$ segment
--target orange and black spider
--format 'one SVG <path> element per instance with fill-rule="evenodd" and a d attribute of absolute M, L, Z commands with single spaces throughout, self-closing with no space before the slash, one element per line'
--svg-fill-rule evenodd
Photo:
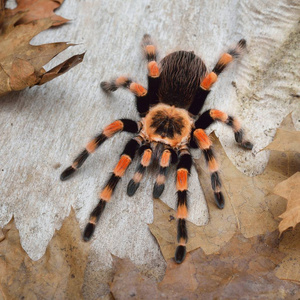
<path fill-rule="evenodd" d="M 188 195 L 188 178 L 192 164 L 192 158 L 190 148 L 199 148 L 203 151 L 211 176 L 211 182 L 216 204 L 221 210 L 224 206 L 224 199 L 221 189 L 221 183 L 218 172 L 218 165 L 212 149 L 212 142 L 204 130 L 215 121 L 223 122 L 233 129 L 236 142 L 246 149 L 252 149 L 253 145 L 245 139 L 241 126 L 237 119 L 219 110 L 211 109 L 199 114 L 208 95 L 211 87 L 216 81 L 219 75 L 233 59 L 238 57 L 246 46 L 246 41 L 242 38 L 235 47 L 222 55 L 212 71 L 208 73 L 205 65 L 201 59 L 192 52 L 178 51 L 170 54 L 163 58 L 158 65 L 156 58 L 156 49 L 149 35 L 144 35 L 142 42 L 142 47 L 148 62 L 148 90 L 139 84 L 126 77 L 120 77 L 110 82 L 102 82 L 101 87 L 106 92 L 114 91 L 121 87 L 127 88 L 135 95 L 137 110 L 141 117 L 138 122 L 128 119 L 119 119 L 105 127 L 103 131 L 87 144 L 86 148 L 76 157 L 72 165 L 62 173 L 60 179 L 65 180 L 80 168 L 89 155 L 95 151 L 103 142 L 118 132 L 124 131 L 136 134 L 126 145 L 117 164 L 99 196 L 99 203 L 92 212 L 83 234 L 83 240 L 88 241 L 91 237 L 106 205 L 110 200 L 117 184 L 134 158 L 138 148 L 140 153 L 140 162 L 133 177 L 129 182 L 126 193 L 131 196 L 135 193 L 139 186 L 146 169 L 154 160 L 158 161 L 159 169 L 153 191 L 153 197 L 158 198 L 163 193 L 167 172 L 171 163 L 177 163 L 176 179 L 177 197 L 177 240 L 178 244 L 175 254 L 175 262 L 180 263 L 185 259 L 188 236 L 186 224 Z"/>

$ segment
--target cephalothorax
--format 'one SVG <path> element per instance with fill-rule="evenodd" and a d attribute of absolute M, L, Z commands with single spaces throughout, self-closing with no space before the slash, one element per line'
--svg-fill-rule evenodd
<path fill-rule="evenodd" d="M 88 223 L 83 234 L 84 241 L 88 241 L 93 233 L 106 204 L 110 200 L 118 182 L 123 175 L 139 149 L 140 157 L 140 162 L 133 177 L 128 184 L 127 193 L 130 197 L 135 193 L 139 186 L 146 169 L 153 160 L 158 160 L 159 169 L 153 191 L 153 197 L 158 198 L 162 194 L 168 169 L 171 163 L 177 163 L 176 179 L 177 199 L 177 219 L 178 225 L 177 248 L 175 254 L 175 262 L 180 263 L 185 259 L 188 236 L 186 225 L 188 194 L 188 178 L 192 164 L 192 157 L 190 153 L 190 148 L 200 148 L 204 154 L 211 176 L 211 183 L 217 205 L 221 210 L 224 206 L 224 199 L 221 189 L 221 183 L 218 172 L 218 166 L 212 148 L 212 143 L 204 130 L 215 121 L 223 122 L 233 129 L 236 142 L 246 149 L 252 149 L 253 145 L 245 139 L 239 122 L 235 118 L 215 109 L 211 109 L 199 114 L 208 95 L 211 87 L 216 81 L 218 76 L 233 59 L 239 56 L 246 45 L 246 41 L 242 40 L 232 49 L 223 54 L 212 71 L 208 73 L 205 65 L 201 59 L 192 52 L 180 51 L 169 54 L 158 64 L 156 60 L 156 49 L 149 35 L 145 35 L 142 42 L 142 47 L 148 62 L 148 90 L 126 77 L 120 77 L 110 82 L 102 82 L 101 87 L 106 92 L 116 91 L 120 86 L 126 88 L 135 94 L 137 110 L 141 117 L 139 122 L 128 119 L 117 120 L 105 127 L 103 131 L 87 144 L 86 148 L 77 156 L 72 165 L 61 174 L 61 180 L 65 180 L 80 168 L 89 155 L 95 151 L 104 141 L 118 132 L 124 131 L 136 134 L 126 145 L 117 164 L 99 196 L 99 203 L 92 212 Z"/>

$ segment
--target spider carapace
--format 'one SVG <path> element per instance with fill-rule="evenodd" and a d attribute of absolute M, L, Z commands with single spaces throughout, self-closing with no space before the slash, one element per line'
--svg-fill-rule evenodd
<path fill-rule="evenodd" d="M 84 241 L 88 241 L 91 237 L 106 205 L 109 201 L 120 179 L 124 174 L 139 149 L 140 161 L 133 177 L 128 184 L 127 193 L 130 197 L 135 193 L 139 186 L 146 169 L 153 160 L 157 160 L 159 167 L 153 191 L 153 198 L 159 198 L 163 191 L 168 170 L 171 164 L 177 164 L 176 175 L 177 203 L 177 247 L 175 253 L 175 262 L 180 263 L 185 259 L 188 236 L 186 224 L 188 209 L 188 179 L 192 165 L 192 159 L 190 148 L 200 148 L 204 154 L 211 176 L 211 182 L 216 204 L 221 210 L 224 206 L 224 198 L 222 194 L 217 162 L 212 149 L 212 142 L 204 130 L 216 120 L 224 123 L 233 129 L 236 142 L 241 146 L 247 149 L 252 149 L 253 145 L 244 138 L 243 131 L 238 120 L 222 111 L 211 109 L 199 114 L 212 86 L 216 81 L 219 75 L 233 59 L 239 57 L 246 45 L 246 41 L 242 39 L 237 45 L 222 55 L 211 72 L 207 72 L 207 68 L 201 59 L 192 52 L 180 51 L 169 54 L 157 64 L 156 57 L 156 49 L 149 35 L 144 35 L 142 42 L 142 48 L 148 63 L 148 89 L 126 77 L 120 77 L 109 82 L 102 82 L 101 87 L 106 92 L 112 92 L 121 87 L 129 89 L 135 96 L 137 110 L 141 118 L 140 122 L 127 119 L 119 119 L 107 126 L 104 130 L 88 143 L 86 147 L 75 159 L 72 165 L 61 174 L 61 180 L 65 180 L 80 168 L 89 155 L 95 151 L 104 141 L 118 132 L 123 131 L 134 133 L 134 137 L 128 141 L 112 174 L 106 183 L 99 196 L 99 203 L 92 212 L 88 223 L 83 234 Z"/>

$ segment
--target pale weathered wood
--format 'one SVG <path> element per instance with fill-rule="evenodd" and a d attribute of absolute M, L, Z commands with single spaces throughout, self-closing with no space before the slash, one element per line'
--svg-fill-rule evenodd
<path fill-rule="evenodd" d="M 48 68 L 80 51 L 87 51 L 84 62 L 63 76 L 41 87 L 36 87 L 0 98 L 1 158 L 0 180 L 1 184 L 0 203 L 0 226 L 4 226 L 14 215 L 20 233 L 22 246 L 32 259 L 37 260 L 42 256 L 55 230 L 61 226 L 62 221 L 69 213 L 72 204 L 75 209 L 82 230 L 92 208 L 97 203 L 97 194 L 117 160 L 128 134 L 119 135 L 106 143 L 85 165 L 75 177 L 64 183 L 59 182 L 59 175 L 92 136 L 112 120 L 121 117 L 138 118 L 134 105 L 133 97 L 126 91 L 118 91 L 108 98 L 99 88 L 100 81 L 124 74 L 128 74 L 146 85 L 146 71 L 139 46 L 143 33 L 150 33 L 156 40 L 162 57 L 167 53 L 177 49 L 193 50 L 203 58 L 209 68 L 213 67 L 221 52 L 241 38 L 246 38 L 248 42 L 248 51 L 240 61 L 233 64 L 220 78 L 204 109 L 215 107 L 240 117 L 248 136 L 255 144 L 253 152 L 245 152 L 236 146 L 230 129 L 218 125 L 214 127 L 229 157 L 240 170 L 250 175 L 262 172 L 268 158 L 267 152 L 257 153 L 270 142 L 282 119 L 292 110 L 295 125 L 299 127 L 300 109 L 298 99 L 293 96 L 299 93 L 299 28 L 297 24 L 300 10 L 298 1 L 285 0 L 275 1 L 240 1 L 234 0 L 216 1 L 166 1 L 143 0 L 139 1 L 66 1 L 58 14 L 73 20 L 69 24 L 43 33 L 34 39 L 33 44 L 57 41 L 70 41 L 80 44 L 58 56 Z M 163 269 L 164 263 L 158 247 L 146 226 L 153 221 L 151 196 L 154 177 L 148 176 L 135 196 L 130 199 L 126 194 L 126 187 L 135 167 L 131 169 L 120 184 L 112 201 L 107 207 L 93 239 L 90 258 L 95 260 L 87 271 L 87 280 L 90 291 L 86 295 L 101 295 L 105 290 L 105 286 L 99 286 L 94 278 L 95 271 L 108 268 L 111 262 L 110 253 L 123 257 L 130 257 L 135 263 L 148 265 L 155 274 Z M 191 220 L 203 225 L 209 217 L 194 169 L 190 182 L 192 187 Z M 168 186 L 161 199 L 175 208 L 174 174 L 169 175 Z"/>

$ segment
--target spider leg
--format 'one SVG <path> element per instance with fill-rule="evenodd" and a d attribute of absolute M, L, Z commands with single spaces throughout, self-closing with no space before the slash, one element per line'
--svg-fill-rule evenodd
<path fill-rule="evenodd" d="M 65 169 L 61 174 L 60 179 L 63 181 L 67 179 L 77 170 L 81 167 L 90 154 L 94 152 L 104 141 L 111 137 L 116 133 L 120 131 L 124 131 L 133 133 L 137 133 L 139 130 L 139 124 L 133 120 L 127 119 L 121 119 L 115 121 L 104 128 L 104 130 L 87 144 L 86 148 L 76 157 L 71 166 Z"/>
<path fill-rule="evenodd" d="M 109 201 L 118 183 L 130 164 L 134 157 L 137 150 L 140 146 L 142 141 L 137 137 L 130 140 L 126 145 L 122 153 L 119 161 L 115 167 L 112 174 L 108 180 L 105 186 L 102 190 L 99 196 L 100 199 L 98 205 L 95 207 L 90 216 L 89 222 L 86 226 L 83 234 L 83 238 L 86 242 L 91 238 L 95 229 L 97 223 L 100 217 L 103 212 L 106 205 Z"/>
<path fill-rule="evenodd" d="M 231 116 L 229 116 L 225 113 L 219 110 L 211 109 L 209 110 L 204 112 L 195 123 L 195 127 L 205 129 L 215 121 L 219 121 L 224 123 L 232 128 L 234 132 L 236 142 L 244 148 L 247 149 L 251 150 L 253 148 L 253 144 L 245 139 L 243 129 L 242 129 L 239 121 L 235 118 Z"/>
<path fill-rule="evenodd" d="M 165 182 L 166 178 L 170 165 L 170 163 L 174 163 L 177 159 L 177 155 L 174 150 L 170 149 L 172 148 L 168 148 L 163 151 L 159 161 L 159 170 L 153 190 L 153 198 L 159 198 L 163 192 L 165 187 Z"/>
<path fill-rule="evenodd" d="M 141 85 L 135 82 L 132 82 L 132 80 L 126 77 L 123 76 L 109 82 L 103 81 L 100 85 L 102 89 L 106 92 L 116 91 L 119 87 L 123 87 L 130 90 L 135 96 L 136 100 L 136 104 L 137 110 L 142 118 L 148 112 L 150 103 L 150 93 Z"/>
<path fill-rule="evenodd" d="M 145 145 L 140 148 L 141 156 L 142 157 L 140 162 L 133 177 L 128 184 L 127 189 L 127 193 L 129 196 L 133 196 L 138 188 L 147 167 L 150 165 L 152 156 L 152 150 L 149 144 Z"/>
<path fill-rule="evenodd" d="M 200 86 L 197 91 L 195 95 L 194 99 L 189 108 L 189 113 L 194 116 L 198 115 L 203 106 L 212 86 L 216 81 L 221 72 L 223 72 L 226 67 L 234 58 L 238 58 L 246 47 L 246 41 L 242 38 L 234 48 L 228 50 L 228 53 L 224 53 L 220 58 L 215 66 L 211 72 L 205 76 L 203 80 L 201 81 Z"/>
<path fill-rule="evenodd" d="M 177 241 L 179 245 L 177 246 L 175 254 L 175 259 L 176 263 L 180 263 L 184 260 L 186 253 L 186 245 L 188 238 L 188 234 L 186 225 L 187 211 L 188 213 L 187 203 L 188 181 L 188 175 L 190 174 L 190 170 L 192 165 L 192 159 L 189 149 L 185 148 L 180 150 L 179 157 L 179 162 L 177 168 L 176 182 L 177 194 Z"/>
<path fill-rule="evenodd" d="M 148 62 L 147 69 L 148 67 L 148 86 L 149 100 L 150 106 L 159 102 L 158 97 L 158 91 L 160 83 L 160 71 L 156 59 L 157 58 L 156 47 L 153 42 L 150 35 L 146 33 L 143 37 L 141 45 L 144 53 L 144 55 Z"/>
<path fill-rule="evenodd" d="M 206 162 L 207 162 L 208 168 L 211 174 L 211 183 L 216 203 L 219 208 L 222 209 L 224 208 L 224 197 L 221 191 L 221 183 L 218 172 L 218 165 L 212 149 L 212 142 L 203 129 L 196 129 L 193 134 L 193 136 L 198 146 L 202 151 L 204 154 Z"/>
<path fill-rule="evenodd" d="M 105 81 L 101 82 L 100 87 L 106 92 L 111 92 L 116 90 L 121 87 L 129 89 L 136 97 L 136 103 L 137 109 L 141 117 L 145 116 L 149 110 L 150 105 L 158 103 L 158 90 L 160 82 L 159 74 L 160 75 L 159 67 L 156 61 L 156 48 L 153 43 L 150 36 L 146 34 L 143 38 L 142 43 L 142 48 L 144 52 L 146 58 L 148 62 L 148 90 L 141 85 L 133 81 L 127 77 L 123 76 L 109 82 Z"/>

